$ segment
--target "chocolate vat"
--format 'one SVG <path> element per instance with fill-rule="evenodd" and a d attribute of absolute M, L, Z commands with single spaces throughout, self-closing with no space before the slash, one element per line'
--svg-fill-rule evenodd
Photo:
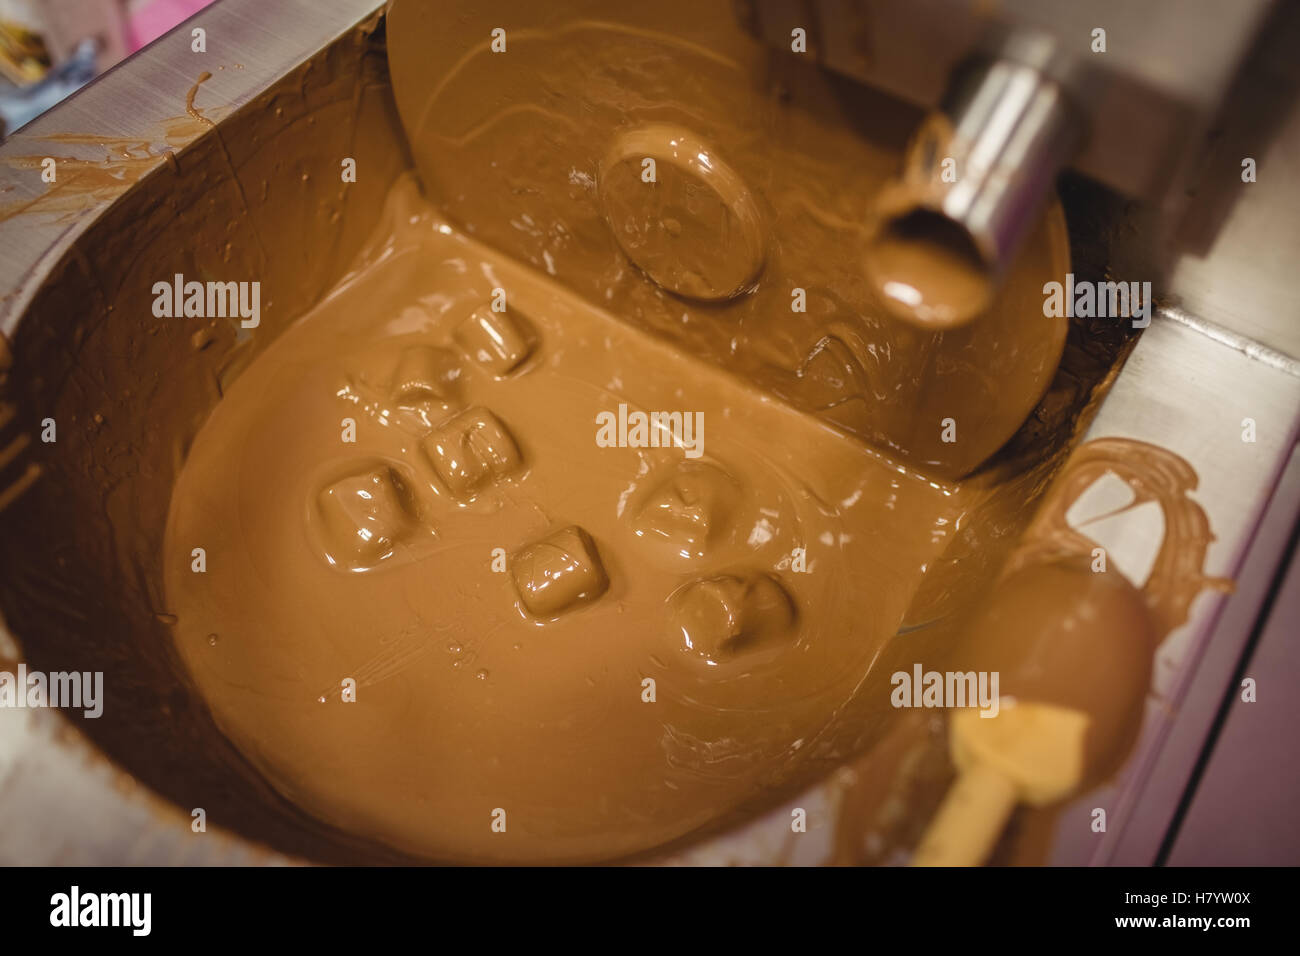
<path fill-rule="evenodd" d="M 384 862 L 402 858 L 314 823 L 260 782 L 218 732 L 171 655 L 158 564 L 169 491 L 187 441 L 233 376 L 338 278 L 377 217 L 391 179 L 410 164 L 387 83 L 383 19 L 374 1 L 285 4 L 255 21 L 256 4 L 229 0 L 197 18 L 212 34 L 239 37 L 239 56 L 213 75 L 188 52 L 188 25 L 11 140 L 3 150 L 23 192 L 38 192 L 30 159 L 52 153 L 107 167 L 70 182 L 54 205 L 13 200 L 3 213 L 5 299 L 0 324 L 14 358 L 3 383 L 3 401 L 15 409 L 4 438 L 17 428 L 35 436 L 48 416 L 59 424 L 57 443 L 29 443 L 2 473 L 7 505 L 0 517 L 0 605 L 12 646 L 0 642 L 0 656 L 47 670 L 105 671 L 105 717 L 90 722 L 47 710 L 5 714 L 0 730 L 0 777 L 6 809 L 32 826 L 9 851 L 14 859 L 80 862 L 245 862 L 284 858 L 328 862 Z M 1075 326 L 1062 370 L 1042 403 L 993 466 L 1025 473 L 1032 504 L 1081 432 L 1133 342 L 1131 334 L 1097 335 Z M 142 314 L 153 282 L 176 273 L 203 276 L 232 271 L 259 275 L 278 296 L 263 303 L 261 328 L 250 340 L 224 328 L 210 341 L 193 339 L 193 330 Z M 1076 275 L 1100 277 L 1110 266 L 1115 204 L 1089 184 L 1073 183 L 1064 194 Z M 781 857 L 754 824 L 715 842 L 710 833 L 680 852 L 687 859 L 724 859 L 739 839 L 761 860 Z M 938 603 L 972 599 L 959 588 L 937 574 L 909 621 L 925 625 Z M 344 190 L 338 180 L 336 156 L 355 156 L 364 174 Z M 212 832 L 197 841 L 190 824 L 194 808 L 204 809 Z M 964 566 L 968 589 L 987 579 Z M 313 11 L 306 26 L 297 7 Z"/>

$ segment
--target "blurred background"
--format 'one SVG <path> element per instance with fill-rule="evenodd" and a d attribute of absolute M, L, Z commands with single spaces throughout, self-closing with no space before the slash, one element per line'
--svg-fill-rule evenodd
<path fill-rule="evenodd" d="M 202 8 L 214 0 L 0 0 L 0 140 Z"/>

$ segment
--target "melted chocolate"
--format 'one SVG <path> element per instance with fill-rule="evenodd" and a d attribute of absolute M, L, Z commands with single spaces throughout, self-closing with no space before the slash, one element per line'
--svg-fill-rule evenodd
<path fill-rule="evenodd" d="M 407 179 L 391 196 L 387 222 L 348 280 L 273 344 L 234 381 L 195 440 L 175 487 L 167 537 L 167 594 L 178 648 L 223 729 L 285 794 L 327 822 L 427 856 L 468 861 L 597 859 L 648 849 L 729 813 L 759 791 L 799 779 L 803 744 L 825 733 L 852 694 L 884 680 L 872 667 L 962 508 L 957 490 L 900 468 L 847 436 L 656 340 L 440 224 Z M 669 441 L 604 448 L 597 438 L 600 416 L 620 407 L 703 416 L 701 457 Z M 506 833 L 491 828 L 496 809 L 507 811 Z M 193 572 L 194 548 L 205 549 L 206 570 Z"/>

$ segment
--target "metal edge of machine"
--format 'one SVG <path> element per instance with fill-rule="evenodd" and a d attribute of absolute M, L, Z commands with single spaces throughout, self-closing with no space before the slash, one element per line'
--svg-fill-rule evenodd
<path fill-rule="evenodd" d="M 1233 577 L 1241 570 L 1300 428 L 1300 376 L 1294 359 L 1172 307 L 1157 314 L 1102 404 L 1087 437 L 1123 435 L 1168 446 L 1192 463 L 1202 480 L 1197 497 L 1207 511 L 1217 537 L 1209 555 L 1207 573 Z M 72 724 L 54 711 L 0 711 L 0 794 L 9 805 L 43 806 L 44 816 L 8 837 L 1 858 L 10 862 L 107 863 L 207 863 L 293 862 L 225 830 L 217 840 L 193 842 L 188 816 L 136 785 L 97 753 Z M 31 138 L 66 132 L 148 138 L 176 113 L 175 102 L 158 96 L 158 89 L 184 90 L 209 63 L 235 63 L 235 38 L 241 68 L 221 70 L 204 89 L 232 113 L 383 8 L 382 0 L 290 0 L 270 6 L 253 0 L 226 0 L 206 10 L 20 132 L 17 141 L 0 146 L 0 162 L 19 153 Z M 1206 594 L 1196 603 L 1191 620 L 1170 639 L 1158 670 L 1156 691 L 1138 747 L 1115 782 L 1076 801 L 1063 815 L 1101 805 L 1115 808 L 1114 824 L 1105 835 L 1061 824 L 1052 853 L 1052 863 L 1150 863 L 1196 758 L 1195 746 L 1212 717 L 1194 699 L 1223 692 L 1223 663 L 1236 661 L 1253 617 L 1250 587 L 1234 598 Z M 665 862 L 820 862 L 828 858 L 836 795 L 833 783 L 823 782 L 755 821 L 666 858 Z M 72 216 L 38 222 L 0 221 L 0 331 L 11 335 L 45 276 L 117 197 L 105 197 Z M 1142 567 L 1155 547 L 1147 518 L 1112 527 L 1108 547 L 1121 567 Z M 789 806 L 808 809 L 810 832 L 789 852 Z M 203 62 L 195 62 L 187 32 L 198 25 L 219 40 Z M 8 202 L 37 197 L 42 189 L 38 174 L 19 179 Z M 1254 417 L 1260 437 L 1243 452 L 1239 421 Z M 88 829 L 80 809 L 87 798 L 97 800 L 95 826 Z M 1295 502 L 1274 503 L 1276 510 L 1295 515 Z M 10 639 L 0 627 L 0 650 Z"/>

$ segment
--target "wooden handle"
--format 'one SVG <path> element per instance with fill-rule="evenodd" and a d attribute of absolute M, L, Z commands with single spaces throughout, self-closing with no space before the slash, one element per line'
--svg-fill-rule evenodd
<path fill-rule="evenodd" d="M 962 772 L 948 793 L 926 832 L 911 861 L 913 866 L 975 866 L 983 863 L 992 849 L 1017 803 L 1017 789 L 1008 777 L 986 764 L 974 763 Z"/>

